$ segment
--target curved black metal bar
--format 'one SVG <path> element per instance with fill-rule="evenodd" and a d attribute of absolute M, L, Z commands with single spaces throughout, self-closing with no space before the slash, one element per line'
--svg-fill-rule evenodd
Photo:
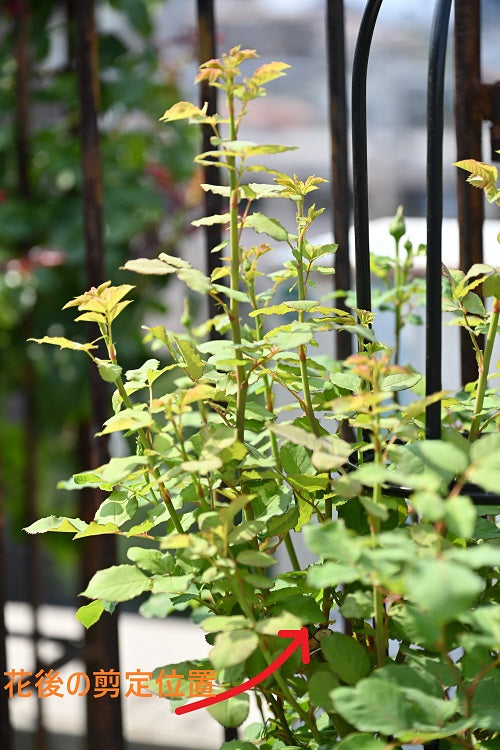
<path fill-rule="evenodd" d="M 349 229 L 351 214 L 351 196 L 348 161 L 345 50 L 344 0 L 327 0 L 326 17 L 326 29 L 328 64 L 329 118 L 331 141 L 331 173 L 332 177 L 331 192 L 333 207 L 333 240 L 339 244 L 335 257 L 335 274 L 334 278 L 336 290 L 348 290 L 352 288 L 352 283 L 349 250 Z M 337 331 L 335 338 L 337 359 L 346 359 L 352 352 L 352 335 L 344 331 Z M 341 296 L 335 303 L 341 309 L 349 311 L 345 301 Z"/>
<path fill-rule="evenodd" d="M 354 230 L 355 237 L 356 283 L 357 306 L 362 309 L 371 310 L 371 295 L 369 249 L 368 171 L 367 166 L 366 88 L 368 63 L 372 38 L 379 11 L 383 0 L 368 0 L 359 29 L 353 61 L 352 82 L 352 135 Z"/>
<path fill-rule="evenodd" d="M 443 191 L 443 140 L 444 120 L 443 111 L 445 63 L 451 4 L 451 0 L 437 0 L 433 18 L 429 58 L 427 104 L 427 247 L 426 294 L 426 393 L 429 395 L 442 389 L 441 361 L 442 357 L 441 289 Z M 440 401 L 427 407 L 426 412 L 426 438 L 437 439 L 441 437 L 441 414 Z"/>

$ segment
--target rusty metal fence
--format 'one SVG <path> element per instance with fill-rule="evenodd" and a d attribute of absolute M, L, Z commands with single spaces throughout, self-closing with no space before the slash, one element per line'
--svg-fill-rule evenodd
<path fill-rule="evenodd" d="M 429 56 L 427 131 L 427 212 L 428 250 L 427 277 L 427 388 L 430 393 L 441 389 L 441 342 L 440 337 L 441 295 L 442 153 L 444 69 L 452 0 L 436 0 Z M 98 120 L 99 104 L 99 67 L 96 38 L 94 0 L 68 2 L 76 43 L 76 75 L 80 106 L 80 131 L 87 284 L 97 286 L 105 279 L 104 265 L 103 198 Z M 332 230 L 337 244 L 335 284 L 339 290 L 352 287 L 349 253 L 349 230 L 352 204 L 349 172 L 345 50 L 344 0 L 326 0 L 324 12 L 328 59 L 328 86 L 331 151 L 323 156 L 331 165 Z M 480 77 L 480 0 L 454 0 L 455 47 L 455 95 L 457 159 L 470 157 L 481 158 L 482 121 L 491 121 L 492 159 L 499 157 L 492 152 L 500 146 L 500 85 L 484 84 Z M 359 30 L 353 64 L 352 88 L 353 180 L 357 306 L 370 310 L 369 226 L 366 91 L 371 42 L 383 0 L 368 0 Z M 17 133 L 19 195 L 29 196 L 27 110 L 29 71 L 27 63 L 29 3 L 20 2 L 16 28 L 17 88 L 13 125 Z M 88 672 L 105 667 L 119 671 L 117 618 L 107 618 L 90 629 L 83 644 L 61 641 L 65 653 L 52 667 L 59 667 L 77 654 L 85 659 Z M 459 176 L 457 186 L 461 268 L 482 261 L 482 225 L 484 213 L 481 191 L 468 190 Z M 109 698 L 87 701 L 87 748 L 94 750 L 124 750 L 120 702 Z M 107 418 L 102 381 L 91 373 L 91 415 L 85 437 L 87 465 L 99 465 L 107 461 L 105 445 L 90 438 Z M 196 0 L 199 62 L 217 56 L 216 0 Z M 82 574 L 87 580 L 95 570 L 114 564 L 115 550 L 110 537 L 90 537 L 82 556 Z M 29 600 L 33 613 L 32 639 L 39 668 L 37 613 L 41 595 L 37 583 L 40 561 L 36 538 L 27 539 L 30 580 Z M 6 671 L 6 636 L 4 616 L 6 563 L 3 498 L 0 494 L 0 672 Z M 0 745 L 3 750 L 14 748 L 6 692 L 0 691 Z M 214 256 L 210 249 L 220 243 L 220 225 L 206 227 L 206 263 L 210 271 Z M 35 440 L 36 428 L 30 421 L 30 372 L 25 379 L 25 427 L 27 440 Z M 35 464 L 26 491 L 26 517 L 29 522 L 37 516 L 34 482 Z M 439 435 L 439 403 L 429 408 L 427 427 L 429 438 Z M 92 517 L 102 498 L 92 491 L 83 498 L 82 511 Z M 462 382 L 473 379 L 469 348 L 462 343 Z M 201 91 L 201 100 L 208 103 L 208 113 L 216 111 L 216 89 L 204 85 Z M 345 335 L 337 339 L 337 356 L 344 359 L 351 351 L 351 339 Z M 220 196 L 206 192 L 207 214 L 220 213 Z M 48 744 L 39 712 L 35 750 L 44 750 Z M 216 167 L 208 167 L 203 181 L 215 184 L 219 178 Z M 225 730 L 225 740 L 236 738 L 236 730 Z M 204 150 L 208 147 L 209 132 L 203 132 Z M 439 749 L 439 741 L 427 746 Z"/>

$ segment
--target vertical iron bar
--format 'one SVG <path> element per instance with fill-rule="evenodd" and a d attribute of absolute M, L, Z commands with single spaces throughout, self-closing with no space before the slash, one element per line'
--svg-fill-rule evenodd
<path fill-rule="evenodd" d="M 334 241 L 338 243 L 338 249 L 335 258 L 335 289 L 349 291 L 352 284 L 349 252 L 350 188 L 348 169 L 345 46 L 344 0 L 327 0 L 327 40 L 328 60 L 329 116 L 331 139 L 331 162 Z M 336 332 L 336 357 L 343 360 L 352 353 L 352 340 L 350 334 L 343 332 Z M 335 302 L 338 308 L 348 311 L 344 298 L 340 298 Z"/>
<path fill-rule="evenodd" d="M 480 49 L 480 0 L 455 0 L 455 120 L 456 126 L 457 160 L 473 158 L 481 161 L 482 147 L 482 112 L 477 100 L 477 90 L 481 76 Z M 457 178 L 457 194 L 460 249 L 460 268 L 465 272 L 475 263 L 481 263 L 483 259 L 483 240 L 484 202 L 482 190 L 471 190 L 462 172 L 458 169 Z M 475 380 L 477 376 L 477 364 L 468 333 L 461 327 L 461 375 L 463 384 Z"/>
<path fill-rule="evenodd" d="M 30 79 L 29 34 L 30 17 L 28 2 L 22 0 L 15 9 L 16 98 L 15 103 L 14 118 L 17 176 L 17 190 L 21 199 L 28 204 L 32 196 L 29 171 L 29 138 L 30 104 L 29 83 Z M 25 363 L 23 379 L 23 452 L 25 465 L 24 478 L 25 520 L 28 526 L 37 519 L 37 432 L 35 378 L 32 363 L 28 358 Z M 27 594 L 31 610 L 34 669 L 35 674 L 40 667 L 39 648 L 38 609 L 41 603 L 40 582 L 40 542 L 33 537 L 26 539 Z M 35 745 L 38 750 L 44 750 L 47 746 L 47 738 L 43 723 L 43 706 L 39 700 L 36 709 L 36 726 Z M 31 320 L 29 316 L 22 322 L 26 340 L 31 335 Z M 19 248 L 22 255 L 30 249 L 27 245 Z"/>
<path fill-rule="evenodd" d="M 0 674 L 3 675 L 7 670 L 7 662 L 6 645 L 7 633 L 5 621 L 6 583 L 7 574 L 5 540 L 5 496 L 2 478 L 3 477 L 4 467 L 0 456 Z M 2 689 L 2 694 L 0 697 L 0 747 L 4 750 L 12 750 L 13 745 L 13 741 L 9 715 L 9 699 L 6 691 Z"/>
<path fill-rule="evenodd" d="M 214 8 L 214 0 L 197 0 L 199 59 L 200 64 L 217 56 L 216 43 L 216 30 Z M 209 276 L 219 264 L 218 255 L 211 252 L 213 248 L 218 246 L 222 241 L 222 231 L 220 223 L 204 227 L 205 239 L 206 268 Z M 217 88 L 209 85 L 208 81 L 202 81 L 200 85 L 200 105 L 208 104 L 207 113 L 211 115 L 217 113 Z M 222 212 L 223 201 L 222 196 L 206 191 L 204 195 L 204 203 L 205 215 L 208 216 Z M 218 185 L 221 181 L 220 169 L 212 165 L 203 167 L 204 182 L 209 184 Z M 202 151 L 204 152 L 213 148 L 210 142 L 213 132 L 209 125 L 202 125 Z M 210 296 L 208 302 L 208 313 L 210 318 L 220 314 L 221 310 Z M 213 327 L 210 334 L 211 338 L 220 336 Z"/>
<path fill-rule="evenodd" d="M 98 125 L 99 93 L 97 43 L 95 20 L 94 0 L 75 1 L 77 68 L 80 106 L 80 134 L 82 153 L 84 229 L 85 238 L 87 283 L 96 287 L 105 280 L 105 272 L 103 230 L 103 197 Z M 105 696 L 96 700 L 90 696 L 87 702 L 87 747 L 91 750 L 123 750 L 122 720 L 120 700 Z M 115 616 L 104 618 L 93 626 L 87 634 L 86 664 L 88 675 L 100 669 L 119 669 L 118 636 L 118 620 Z M 109 456 L 106 443 L 91 438 L 107 418 L 106 398 L 107 394 L 104 384 L 93 367 L 90 371 L 91 408 L 90 426 L 82 440 L 90 451 L 88 468 L 107 462 Z M 107 537 L 92 537 L 86 541 L 83 557 L 83 574 L 87 580 L 96 570 L 113 565 L 116 557 L 114 541 Z M 104 498 L 99 491 L 91 490 L 85 493 L 82 510 L 88 518 L 92 517 Z"/>
<path fill-rule="evenodd" d="M 382 0 L 368 0 L 359 29 L 353 61 L 352 82 L 352 140 L 354 224 L 355 243 L 357 308 L 371 311 L 371 294 L 369 248 L 368 170 L 367 163 L 366 87 L 368 63 L 372 38 Z"/>
<path fill-rule="evenodd" d="M 427 107 L 427 257 L 426 280 L 426 393 L 429 395 L 441 390 L 442 330 L 441 316 L 442 278 L 442 259 L 443 169 L 444 93 L 444 78 L 451 0 L 437 0 L 433 18 L 429 57 Z M 439 439 L 441 434 L 441 402 L 436 402 L 426 408 L 426 438 Z"/>
<path fill-rule="evenodd" d="M 17 175 L 18 191 L 21 198 L 28 200 L 30 196 L 29 171 L 29 152 L 28 147 L 29 137 L 28 133 L 29 115 L 29 15 L 26 2 L 21 0 L 15 10 L 15 46 L 16 68 L 16 96 L 14 116 L 16 151 Z"/>

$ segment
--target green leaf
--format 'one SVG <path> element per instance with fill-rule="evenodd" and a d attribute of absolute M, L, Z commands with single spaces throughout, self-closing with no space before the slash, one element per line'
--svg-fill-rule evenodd
<path fill-rule="evenodd" d="M 205 632 L 219 632 L 235 630 L 240 630 L 248 628 L 252 624 L 250 620 L 242 615 L 224 616 L 219 616 L 210 616 L 202 621 L 201 626 Z"/>
<path fill-rule="evenodd" d="M 411 388 L 419 382 L 423 377 L 417 373 L 406 373 L 395 373 L 382 377 L 380 387 L 382 391 L 389 391 L 393 392 L 400 391 Z"/>
<path fill-rule="evenodd" d="M 83 531 L 87 526 L 86 522 L 76 518 L 61 517 L 53 515 L 40 519 L 39 519 L 23 530 L 30 534 L 44 533 L 48 531 L 75 533 Z"/>
<path fill-rule="evenodd" d="M 277 144 L 259 144 L 253 141 L 235 140 L 228 140 L 221 143 L 221 151 L 207 151 L 200 157 L 211 156 L 219 157 L 221 154 L 229 156 L 237 156 L 246 158 L 254 156 L 282 153 L 288 151 L 295 150 L 296 147 L 285 146 Z"/>
<path fill-rule="evenodd" d="M 229 288 L 229 287 L 214 283 L 212 286 L 213 290 L 222 294 L 227 297 L 235 299 L 240 302 L 245 303 L 249 303 L 249 298 L 247 293 L 239 290 Z"/>
<path fill-rule="evenodd" d="M 214 647 L 210 651 L 210 659 L 216 670 L 217 669 L 234 666 L 243 662 L 258 648 L 258 636 L 252 631 L 244 629 L 219 633 L 216 638 Z"/>
<path fill-rule="evenodd" d="M 120 366 L 109 361 L 100 360 L 96 358 L 99 373 L 102 379 L 106 382 L 113 383 L 117 381 L 121 375 L 122 369 Z"/>
<path fill-rule="evenodd" d="M 358 559 L 361 553 L 361 547 L 356 544 L 357 538 L 355 534 L 347 530 L 343 521 L 331 521 L 321 526 L 310 526 L 305 528 L 305 538 L 307 545 L 311 551 L 318 555 L 322 555 L 327 558 L 335 558 L 348 563 L 355 563 Z"/>
<path fill-rule="evenodd" d="M 334 673 L 345 683 L 351 685 L 355 684 L 370 672 L 370 661 L 366 650 L 352 637 L 333 631 L 330 637 L 322 639 L 321 646 L 324 655 Z"/>
<path fill-rule="evenodd" d="M 101 504 L 93 519 L 100 524 L 112 523 L 119 527 L 120 526 L 134 517 L 138 508 L 138 503 L 137 498 L 127 492 L 121 491 L 115 491 Z"/>
<path fill-rule="evenodd" d="M 483 292 L 486 298 L 492 296 L 500 300 L 500 276 L 497 271 L 493 275 L 489 276 L 485 281 L 483 285 Z"/>
<path fill-rule="evenodd" d="M 221 745 L 220 750 L 258 750 L 257 746 L 256 746 L 250 742 L 239 740 L 231 740 L 233 741 L 226 742 Z"/>
<path fill-rule="evenodd" d="M 256 632 L 268 635 L 278 635 L 279 630 L 295 630 L 300 629 L 302 623 L 299 617 L 287 611 L 284 611 L 277 616 L 258 621 L 255 628 Z"/>
<path fill-rule="evenodd" d="M 472 699 L 472 719 L 475 726 L 486 729 L 493 730 L 500 730 L 500 679 L 496 676 L 488 677 L 482 679 L 477 686 Z"/>
<path fill-rule="evenodd" d="M 287 241 L 289 234 L 285 227 L 277 220 L 270 218 L 259 212 L 255 212 L 246 218 L 245 223 L 245 227 L 251 228 L 258 233 L 262 233 L 266 234 L 273 239 L 277 241 Z"/>
<path fill-rule="evenodd" d="M 98 347 L 95 344 L 89 343 L 80 344 L 82 343 L 72 341 L 64 337 L 53 337 L 45 336 L 41 339 L 28 339 L 31 341 L 41 344 L 49 344 L 57 346 L 62 349 L 69 349 L 87 352 Z"/>
<path fill-rule="evenodd" d="M 412 453 L 419 458 L 427 471 L 432 471 L 444 480 L 449 481 L 464 472 L 468 465 L 468 458 L 467 453 L 452 443 L 439 440 L 422 440 L 408 447 L 408 451 Z"/>
<path fill-rule="evenodd" d="M 83 626 L 87 629 L 89 628 L 98 621 L 105 610 L 101 600 L 95 600 L 88 604 L 81 607 L 76 611 L 75 616 Z"/>
<path fill-rule="evenodd" d="M 181 353 L 186 366 L 185 369 L 190 378 L 194 381 L 197 381 L 201 376 L 205 368 L 205 362 L 203 361 L 193 345 L 189 342 L 183 339 L 177 337 L 173 337 Z"/>
<path fill-rule="evenodd" d="M 174 558 L 168 553 L 164 553 L 156 549 L 149 549 L 141 547 L 132 547 L 127 550 L 127 555 L 128 559 L 135 563 L 136 566 L 152 574 L 157 574 L 161 575 L 170 573 L 174 564 Z"/>
<path fill-rule="evenodd" d="M 446 505 L 445 522 L 449 530 L 458 537 L 471 538 L 474 531 L 477 518 L 476 510 L 472 501 L 467 497 L 458 495 L 449 499 Z"/>
<path fill-rule="evenodd" d="M 146 618 L 158 618 L 163 619 L 169 615 L 175 608 L 169 595 L 165 593 L 159 594 L 151 594 L 147 600 L 140 605 L 139 610 L 140 615 Z"/>
<path fill-rule="evenodd" d="M 310 325 L 306 324 L 301 324 L 296 321 L 288 326 L 282 326 L 265 334 L 264 339 L 271 344 L 276 347 L 281 351 L 290 351 L 308 343 L 314 338 L 314 333 Z"/>
<path fill-rule="evenodd" d="M 299 445 L 288 442 L 284 442 L 280 449 L 280 456 L 283 468 L 288 475 L 309 474 L 313 475 L 315 472 L 307 449 L 303 445 Z"/>
<path fill-rule="evenodd" d="M 238 563 L 244 565 L 264 568 L 276 564 L 275 559 L 268 553 L 255 550 L 244 550 L 239 553 L 236 559 Z"/>
<path fill-rule="evenodd" d="M 253 588 L 263 589 L 267 589 L 272 588 L 274 584 L 274 580 L 265 576 L 265 575 L 257 573 L 245 573 L 243 577 L 245 581 L 249 583 Z"/>
<path fill-rule="evenodd" d="M 326 587 L 335 587 L 342 583 L 350 583 L 359 580 L 363 577 L 363 573 L 353 566 L 343 563 L 328 562 L 315 565 L 309 568 L 307 576 L 307 581 L 310 586 L 317 589 L 322 589 Z"/>
<path fill-rule="evenodd" d="M 211 705 L 207 707 L 209 714 L 222 725 L 228 727 L 238 727 L 245 721 L 248 716 L 249 710 L 249 697 L 245 692 L 238 695 Z"/>
<path fill-rule="evenodd" d="M 492 567 L 500 567 L 500 548 L 487 543 L 480 544 L 465 548 L 460 548 L 454 547 L 447 551 L 446 558 L 471 568 Z"/>
<path fill-rule="evenodd" d="M 132 381 L 135 383 L 142 383 L 147 384 L 150 371 L 156 372 L 158 370 L 160 363 L 157 359 L 152 358 L 145 361 L 140 368 L 128 370 L 125 374 L 127 381 Z"/>
<path fill-rule="evenodd" d="M 86 537 L 107 534 L 115 534 L 119 533 L 119 528 L 116 524 L 112 523 L 107 523 L 103 524 L 92 521 L 85 529 L 77 533 L 73 538 L 74 540 Z"/>
<path fill-rule="evenodd" d="M 96 572 L 90 581 L 87 587 L 80 595 L 95 599 L 102 599 L 114 602 L 120 602 L 132 599 L 151 588 L 151 580 L 134 565 L 125 565 L 113 566 Z"/>
<path fill-rule="evenodd" d="M 280 536 L 296 526 L 299 515 L 299 509 L 295 506 L 278 515 L 268 518 L 267 523 L 267 531 L 269 536 Z"/>
<path fill-rule="evenodd" d="M 197 460 L 184 461 L 181 463 L 181 467 L 185 472 L 194 473 L 205 476 L 221 468 L 223 466 L 221 459 L 215 456 L 215 457 L 205 459 Z"/>
<path fill-rule="evenodd" d="M 265 83 L 283 76 L 284 75 L 283 71 L 290 68 L 290 65 L 286 64 L 287 63 L 272 61 L 274 62 L 267 63 L 257 68 L 254 72 L 250 79 L 250 83 L 258 86 L 262 86 Z"/>
<path fill-rule="evenodd" d="M 206 103 L 202 109 L 191 103 L 186 101 L 182 101 L 175 103 L 171 108 L 167 109 L 160 119 L 160 121 L 169 122 L 186 119 L 196 122 L 205 122 L 207 119 L 206 113 L 207 105 Z"/>
<path fill-rule="evenodd" d="M 230 220 L 230 213 L 220 214 L 212 215 L 208 217 L 203 217 L 199 219 L 192 221 L 191 224 L 196 227 L 203 226 L 212 226 L 218 224 L 227 224 Z"/>
<path fill-rule="evenodd" d="M 285 610 L 294 612 L 300 620 L 302 625 L 310 623 L 319 623 L 322 619 L 322 610 L 318 603 L 310 596 L 299 594 L 293 594 L 289 592 L 296 589 L 286 589 L 288 592 L 285 599 L 277 602 L 273 609 L 273 613 Z"/>
<path fill-rule="evenodd" d="M 439 625 L 444 625 L 466 610 L 483 590 L 484 584 L 480 577 L 473 573 L 469 569 L 457 564 L 440 559 L 436 560 L 424 559 L 418 561 L 414 568 L 405 577 L 406 595 L 413 601 Z M 445 591 L 447 596 L 442 596 Z"/>
<path fill-rule="evenodd" d="M 312 703 L 328 712 L 333 712 L 334 708 L 329 693 L 340 685 L 337 678 L 331 670 L 324 666 L 314 672 L 309 681 L 309 694 Z"/>
<path fill-rule="evenodd" d="M 163 262 L 159 259 L 143 258 L 128 260 L 121 269 L 123 270 L 127 270 L 144 275 L 166 275 L 175 273 L 175 268 L 172 267 Z"/>
<path fill-rule="evenodd" d="M 356 733 L 355 734 L 351 734 L 344 738 L 337 747 L 337 750 L 383 750 L 387 747 L 386 743 L 371 736 L 373 735 Z"/>
<path fill-rule="evenodd" d="M 152 580 L 152 593 L 184 594 L 190 586 L 192 579 L 192 575 L 186 574 L 188 575 L 157 575 Z"/>
<path fill-rule="evenodd" d="M 312 450 L 320 448 L 321 444 L 319 440 L 311 433 L 298 426 L 287 424 L 275 424 L 270 427 L 271 431 L 278 435 L 295 444 L 304 446 Z"/>
<path fill-rule="evenodd" d="M 136 456 L 116 457 L 110 459 L 109 463 L 95 470 L 98 475 L 104 483 L 114 485 L 129 477 L 131 473 L 139 467 L 142 467 L 148 463 L 148 458 L 145 456 Z"/>
<path fill-rule="evenodd" d="M 130 430 L 135 431 L 151 426 L 154 422 L 153 418 L 149 412 L 140 410 L 137 408 L 127 408 L 114 415 L 104 423 L 104 429 L 96 435 L 100 436 L 119 431 L 126 431 Z"/>
<path fill-rule="evenodd" d="M 361 680 L 354 688 L 338 688 L 331 693 L 335 709 L 351 724 L 361 731 L 374 732 L 398 736 L 411 732 L 415 733 L 440 731 L 444 722 L 456 712 L 456 701 L 443 701 L 416 689 L 406 688 L 383 679 L 383 670 L 378 671 L 379 676 Z"/>
<path fill-rule="evenodd" d="M 338 373 L 333 373 L 330 377 L 331 382 L 340 387 L 355 393 L 360 392 L 362 380 L 359 376 L 352 373 L 336 372 Z"/>

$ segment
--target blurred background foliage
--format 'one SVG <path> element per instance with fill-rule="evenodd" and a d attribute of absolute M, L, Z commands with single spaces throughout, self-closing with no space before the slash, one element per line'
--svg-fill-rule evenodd
<path fill-rule="evenodd" d="M 0 11 L 0 293 L 0 400 L 4 415 L 0 431 L 0 491 L 5 501 L 9 527 L 18 538 L 35 500 L 39 516 L 63 507 L 66 514 L 76 499 L 55 490 L 57 480 L 70 475 L 82 462 L 80 435 L 88 413 L 88 372 L 86 358 L 27 343 L 28 337 L 41 337 L 46 333 L 78 339 L 84 331 L 72 330 L 71 316 L 60 310 L 66 301 L 86 289 L 85 271 L 78 87 L 75 66 L 74 0 L 6 0 Z M 155 12 L 162 3 L 145 0 L 96 0 L 99 67 L 101 158 L 103 180 L 106 262 L 107 277 L 120 284 L 130 280 L 118 269 L 130 257 L 156 255 L 159 249 L 175 253 L 176 242 L 186 232 L 199 200 L 199 180 L 193 173 L 193 156 L 197 147 L 192 129 L 162 127 L 157 118 L 180 97 L 178 86 L 182 63 L 165 58 L 155 32 Z M 164 311 L 155 282 L 141 282 L 126 320 L 128 333 L 120 354 L 133 367 L 143 354 L 139 326 L 147 310 Z M 71 546 L 56 538 L 50 541 L 59 555 L 72 555 Z M 193 38 L 183 60 L 194 56 L 196 47 Z M 15 589 L 7 595 L 17 598 Z"/>

